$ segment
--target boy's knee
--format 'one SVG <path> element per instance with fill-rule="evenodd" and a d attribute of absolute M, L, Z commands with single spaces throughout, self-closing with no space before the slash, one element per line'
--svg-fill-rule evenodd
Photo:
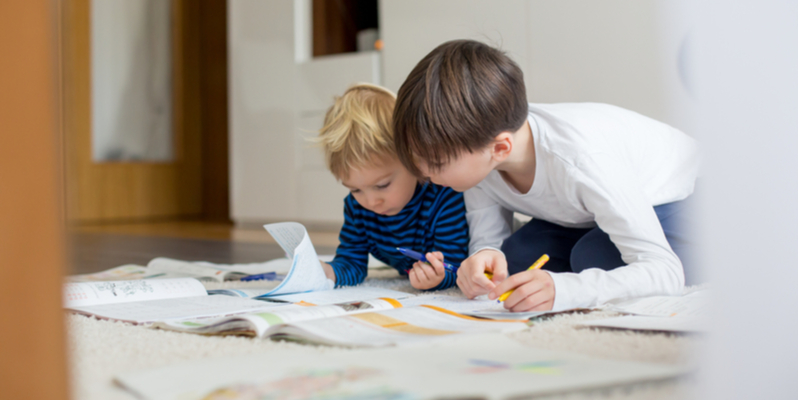
<path fill-rule="evenodd" d="M 574 246 L 570 254 L 570 263 L 572 271 L 578 273 L 586 269 L 593 268 L 599 268 L 605 270 L 612 270 L 625 264 L 621 257 L 621 254 L 608 235 L 598 228 L 595 228 L 581 238 Z"/>

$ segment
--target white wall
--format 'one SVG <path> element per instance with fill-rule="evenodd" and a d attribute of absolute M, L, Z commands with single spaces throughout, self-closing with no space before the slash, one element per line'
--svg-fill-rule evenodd
<path fill-rule="evenodd" d="M 333 226 L 342 222 L 342 200 L 348 192 L 326 170 L 322 152 L 305 139 L 315 136 L 321 126 L 325 110 L 332 104 L 334 95 L 341 94 L 351 84 L 357 82 L 379 83 L 378 54 L 363 53 L 313 59 L 297 52 L 310 51 L 308 47 L 294 41 L 297 33 L 301 40 L 308 40 L 307 29 L 296 26 L 295 12 L 308 12 L 291 0 L 234 0 L 229 3 L 229 44 L 231 217 L 236 223 L 245 224 L 282 220 L 294 220 Z"/>
<path fill-rule="evenodd" d="M 455 39 L 471 39 L 481 41 L 503 49 L 523 68 L 527 63 L 526 12 L 526 0 L 491 1 L 485 0 L 380 0 L 379 4 L 380 32 L 385 45 L 382 53 L 384 64 L 384 84 L 393 91 L 397 92 L 408 74 L 423 57 L 441 43 Z"/>

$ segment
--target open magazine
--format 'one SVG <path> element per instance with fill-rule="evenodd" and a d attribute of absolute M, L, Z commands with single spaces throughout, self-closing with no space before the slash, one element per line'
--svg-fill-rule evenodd
<path fill-rule="evenodd" d="M 472 333 L 505 332 L 526 329 L 527 323 L 519 320 L 495 320 L 476 318 L 431 305 L 404 307 L 400 301 L 383 298 L 364 301 L 359 301 L 322 306 L 308 306 L 292 305 L 271 310 L 212 321 L 161 322 L 153 326 L 158 328 L 207 335 L 236 335 L 351 347 L 375 347 L 406 344 L 446 339 L 452 335 Z"/>

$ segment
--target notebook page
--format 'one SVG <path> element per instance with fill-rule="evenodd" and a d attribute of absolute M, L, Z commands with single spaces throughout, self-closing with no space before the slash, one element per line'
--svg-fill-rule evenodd
<path fill-rule="evenodd" d="M 206 296 L 207 292 L 200 282 L 192 278 L 176 278 L 172 279 L 144 280 L 66 283 L 63 288 L 64 306 L 69 308 L 73 307 L 106 304 L 115 304 L 150 300 L 189 297 Z"/>

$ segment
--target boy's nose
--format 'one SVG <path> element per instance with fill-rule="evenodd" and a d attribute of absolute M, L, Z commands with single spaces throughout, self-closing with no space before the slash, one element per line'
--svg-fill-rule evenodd
<path fill-rule="evenodd" d="M 370 207 L 370 208 L 374 208 L 382 204 L 383 203 L 383 199 L 377 196 L 373 197 L 368 200 Z"/>

